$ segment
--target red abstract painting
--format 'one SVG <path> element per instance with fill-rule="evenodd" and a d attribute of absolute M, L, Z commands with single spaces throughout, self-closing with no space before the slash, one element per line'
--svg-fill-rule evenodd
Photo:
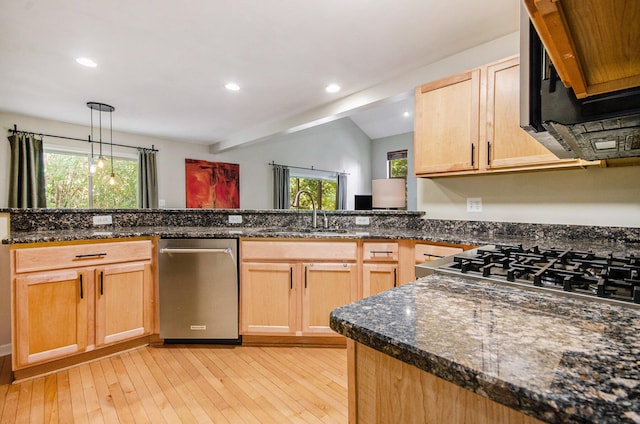
<path fill-rule="evenodd" d="M 240 204 L 239 195 L 239 164 L 235 164 L 219 162 L 211 162 L 200 160 L 186 159 L 186 208 L 207 208 L 220 209 L 239 208 Z"/>

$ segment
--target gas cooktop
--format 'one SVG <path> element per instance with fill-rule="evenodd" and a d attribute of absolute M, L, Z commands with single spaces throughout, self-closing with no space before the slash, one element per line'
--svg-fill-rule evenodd
<path fill-rule="evenodd" d="M 483 279 L 535 289 L 549 290 L 571 295 L 586 296 L 596 299 L 640 307 L 640 258 L 632 255 L 628 256 L 598 255 L 590 251 L 584 252 L 567 249 L 542 249 L 538 247 L 525 248 L 521 245 L 489 245 L 416 266 L 416 275 L 424 276 L 435 272 L 462 275 L 477 279 Z"/>

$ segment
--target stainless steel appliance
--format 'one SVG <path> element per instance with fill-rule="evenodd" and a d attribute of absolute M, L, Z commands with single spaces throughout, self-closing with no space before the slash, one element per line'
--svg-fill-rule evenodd
<path fill-rule="evenodd" d="M 520 24 L 520 126 L 560 158 L 580 158 L 588 160 L 611 159 L 630 157 L 640 157 L 640 87 L 633 88 L 585 98 L 577 99 L 572 90 L 564 87 L 553 65 L 545 52 L 544 47 L 529 18 L 527 12 L 522 5 Z"/>
<path fill-rule="evenodd" d="M 444 273 L 491 281 L 536 290 L 540 290 L 601 300 L 609 302 L 640 307 L 640 259 L 632 255 L 624 257 L 615 257 L 611 255 L 597 255 L 593 253 L 559 249 L 543 249 L 538 247 L 524 248 L 520 245 L 489 245 L 451 256 L 422 264 L 416 265 L 416 275 L 420 277 L 435 273 Z"/>
<path fill-rule="evenodd" d="M 159 282 L 160 336 L 167 343 L 182 343 L 187 342 L 240 344 L 239 327 L 238 299 L 239 287 L 236 239 L 161 239 L 159 243 Z"/>

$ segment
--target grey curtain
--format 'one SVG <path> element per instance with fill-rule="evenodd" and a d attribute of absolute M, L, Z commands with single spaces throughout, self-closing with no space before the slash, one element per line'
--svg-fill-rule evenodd
<path fill-rule="evenodd" d="M 291 201 L 290 196 L 290 171 L 288 167 L 277 165 L 273 165 L 274 187 L 274 201 L 273 205 L 274 209 L 289 209 Z"/>
<path fill-rule="evenodd" d="M 343 173 L 339 173 L 337 176 L 337 203 L 336 208 L 339 210 L 345 210 L 347 207 L 347 174 Z"/>
<path fill-rule="evenodd" d="M 8 205 L 11 208 L 46 208 L 43 141 L 32 134 L 17 133 L 8 137 L 11 149 L 10 164 L 9 194 Z"/>
<path fill-rule="evenodd" d="M 157 177 L 156 152 L 154 151 L 143 149 L 138 149 L 138 162 L 139 166 L 138 173 L 138 190 L 139 208 L 158 208 L 158 190 Z"/>

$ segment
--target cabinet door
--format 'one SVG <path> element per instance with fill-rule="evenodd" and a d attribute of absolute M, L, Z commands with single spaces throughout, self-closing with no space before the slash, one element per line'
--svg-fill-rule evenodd
<path fill-rule="evenodd" d="M 357 294 L 357 268 L 355 263 L 304 263 L 303 267 L 302 296 L 302 334 L 317 334 L 336 335 L 329 327 L 329 315 L 332 310 L 356 300 Z"/>
<path fill-rule="evenodd" d="M 15 281 L 16 323 L 15 352 L 17 367 L 58 358 L 86 350 L 88 333 L 87 326 L 88 272 L 73 270 L 36 273 L 18 277 Z"/>
<path fill-rule="evenodd" d="M 523 166 L 537 164 L 558 163 L 562 161 L 522 129 L 519 125 L 520 90 L 519 81 L 519 58 L 516 57 L 488 66 L 487 71 L 487 112 L 488 116 L 487 125 L 487 138 L 488 160 L 487 167 L 492 169 L 499 168 Z"/>
<path fill-rule="evenodd" d="M 150 263 L 133 263 L 129 264 L 114 265 L 96 269 L 95 274 L 96 341 L 96 345 L 108 344 L 148 334 L 151 328 L 152 300 L 151 290 L 152 284 Z"/>
<path fill-rule="evenodd" d="M 415 124 L 414 139 L 415 175 L 473 170 L 478 168 L 477 145 L 479 140 L 480 70 L 476 69 L 427 84 L 417 88 L 415 94 Z"/>
<path fill-rule="evenodd" d="M 365 263 L 363 266 L 363 297 L 367 297 L 392 288 L 397 287 L 397 264 L 385 264 Z"/>
<path fill-rule="evenodd" d="M 291 335 L 296 333 L 296 300 L 299 265 L 286 263 L 262 263 L 244 262 L 241 267 L 241 334 L 268 334 Z"/>

